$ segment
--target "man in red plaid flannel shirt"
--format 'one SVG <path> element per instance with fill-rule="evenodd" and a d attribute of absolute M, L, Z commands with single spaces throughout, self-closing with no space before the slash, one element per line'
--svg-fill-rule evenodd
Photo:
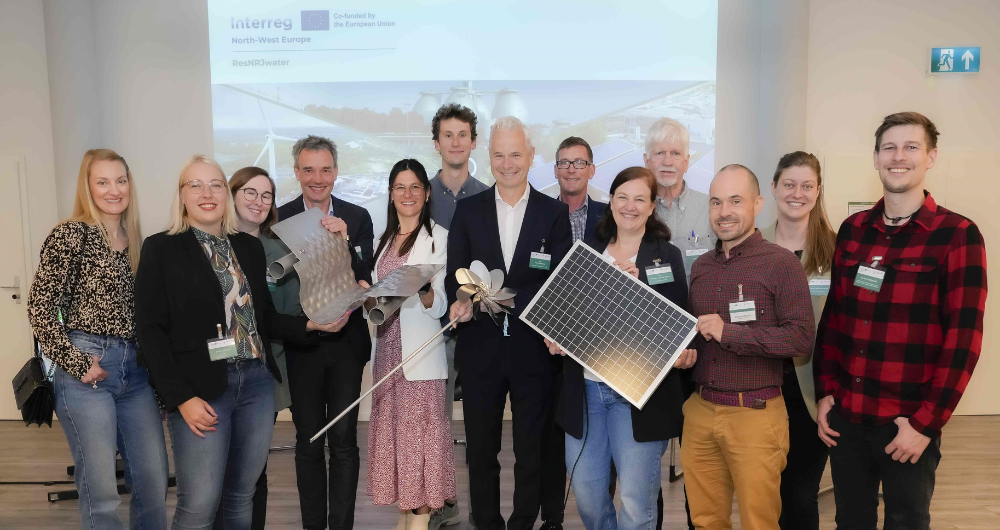
<path fill-rule="evenodd" d="M 839 530 L 876 528 L 880 481 L 885 503 L 885 528 L 929 529 L 929 507 L 940 456 L 941 430 L 957 406 L 980 355 L 987 284 L 985 250 L 981 232 L 971 220 L 937 205 L 923 187 L 926 171 L 935 165 L 938 131 L 931 121 L 919 113 L 905 112 L 887 116 L 876 132 L 874 163 L 884 187 L 884 197 L 873 209 L 850 216 L 839 230 L 833 268 L 831 289 L 818 329 L 815 363 L 820 438 L 829 446 Z"/>

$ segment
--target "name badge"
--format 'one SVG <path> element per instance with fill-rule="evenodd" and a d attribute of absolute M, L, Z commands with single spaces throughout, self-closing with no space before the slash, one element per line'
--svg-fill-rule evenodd
<path fill-rule="evenodd" d="M 855 286 L 875 292 L 879 292 L 883 283 L 885 275 L 885 271 L 883 268 L 876 266 L 871 267 L 860 264 L 854 283 Z"/>
<path fill-rule="evenodd" d="M 674 278 L 671 266 L 669 265 L 654 265 L 645 267 L 648 284 L 651 286 L 673 282 Z"/>
<path fill-rule="evenodd" d="M 828 295 L 831 285 L 831 279 L 827 278 L 815 278 L 810 280 L 809 281 L 809 288 L 811 296 L 823 296 Z"/>
<path fill-rule="evenodd" d="M 272 293 L 276 291 L 276 281 L 270 273 L 271 272 L 266 272 L 266 279 L 268 290 Z"/>
<path fill-rule="evenodd" d="M 729 304 L 730 321 L 733 323 L 738 323 L 756 321 L 756 312 L 754 300 L 743 300 L 745 301 L 731 302 Z"/>
<path fill-rule="evenodd" d="M 685 250 L 685 262 L 687 267 L 690 267 L 698 257 L 706 253 L 711 249 L 689 249 Z"/>
<path fill-rule="evenodd" d="M 226 360 L 237 356 L 237 349 L 235 340 L 232 336 L 227 338 L 215 339 L 210 339 L 207 341 L 210 358 L 213 361 Z"/>
<path fill-rule="evenodd" d="M 355 251 L 359 257 L 362 255 L 362 249 L 360 246 L 356 246 L 354 247 Z"/>
<path fill-rule="evenodd" d="M 529 263 L 529 268 L 541 270 L 550 270 L 551 264 L 551 256 L 552 255 L 540 252 L 531 252 Z"/>

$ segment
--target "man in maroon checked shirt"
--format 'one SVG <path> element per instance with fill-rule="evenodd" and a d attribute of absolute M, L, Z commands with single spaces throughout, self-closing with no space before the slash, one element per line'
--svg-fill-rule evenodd
<path fill-rule="evenodd" d="M 763 204 L 757 178 L 748 168 L 734 163 L 721 169 L 712 182 L 709 194 L 709 220 L 718 239 L 714 249 L 700 256 L 691 267 L 690 308 L 698 318 L 697 359 L 693 375 L 697 390 L 683 405 L 684 420 L 681 453 L 692 522 L 697 529 L 716 530 L 732 528 L 731 517 L 734 491 L 738 502 L 741 526 L 750 529 L 777 529 L 781 509 L 780 482 L 789 447 L 788 416 L 781 390 L 786 359 L 807 354 L 814 342 L 814 319 L 807 278 L 796 255 L 764 239 L 753 223 Z"/>
<path fill-rule="evenodd" d="M 987 287 L 985 248 L 980 231 L 972 221 L 937 205 L 923 187 L 926 171 L 935 165 L 938 131 L 930 119 L 912 111 L 887 116 L 875 133 L 874 163 L 883 185 L 884 198 L 870 210 L 853 215 L 843 223 L 838 234 L 829 296 L 818 328 L 814 367 L 817 383 L 819 436 L 829 447 L 839 530 L 876 528 L 880 481 L 885 503 L 885 529 L 927 530 L 930 522 L 929 508 L 940 458 L 941 430 L 960 401 L 980 354 Z"/>

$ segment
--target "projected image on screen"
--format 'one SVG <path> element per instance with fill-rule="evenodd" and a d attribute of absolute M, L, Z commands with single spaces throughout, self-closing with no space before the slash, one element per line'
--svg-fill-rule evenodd
<path fill-rule="evenodd" d="M 514 1 L 486 3 L 466 1 L 406 2 L 363 2 L 352 8 L 339 3 L 292 0 L 286 2 L 209 0 L 215 156 L 228 174 L 250 164 L 265 168 L 276 178 L 279 205 L 299 195 L 290 149 L 296 140 L 309 134 L 327 136 L 337 144 L 339 175 L 333 192 L 339 197 L 370 209 L 378 233 L 384 225 L 388 170 L 401 158 L 418 158 L 433 175 L 442 165 L 431 138 L 431 118 L 442 104 L 457 102 L 476 112 L 479 137 L 469 165 L 473 177 L 492 185 L 487 152 L 490 123 L 503 116 L 516 116 L 531 127 L 536 154 L 528 179 L 535 188 L 554 195 L 559 192 L 553 171 L 556 146 L 567 136 L 581 136 L 592 145 L 597 169 L 590 195 L 604 199 L 615 175 L 627 166 L 642 165 L 646 130 L 655 120 L 667 116 L 681 121 L 691 132 L 691 160 L 686 179 L 693 188 L 706 191 L 714 169 L 717 2 L 641 2 L 630 8 L 605 2 L 546 2 Z"/>

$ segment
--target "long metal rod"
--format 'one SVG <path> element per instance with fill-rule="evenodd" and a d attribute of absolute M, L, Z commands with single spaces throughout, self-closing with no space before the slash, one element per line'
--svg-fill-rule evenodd
<path fill-rule="evenodd" d="M 387 380 L 406 363 L 448 329 L 458 321 L 458 317 L 456 317 L 440 330 L 436 333 L 421 346 L 405 358 L 400 363 L 349 406 L 319 431 L 310 439 L 310 443 L 314 442 L 323 434 L 355 407 L 359 405 L 361 401 Z"/>

